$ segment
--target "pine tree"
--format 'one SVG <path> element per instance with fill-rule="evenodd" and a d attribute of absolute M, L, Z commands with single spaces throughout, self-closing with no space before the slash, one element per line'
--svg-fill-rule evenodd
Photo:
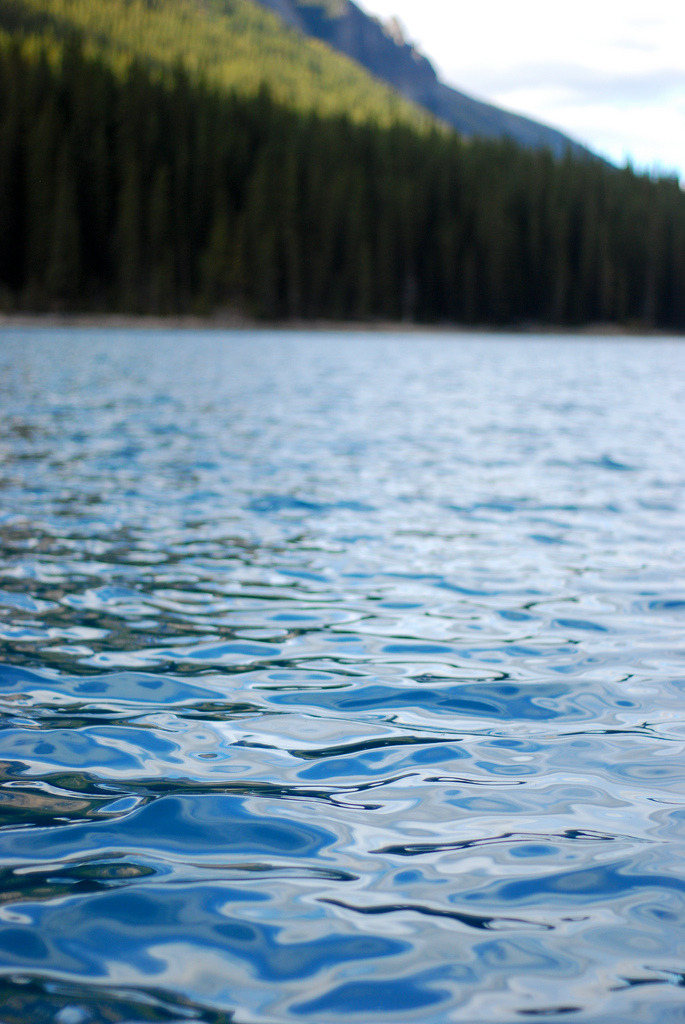
<path fill-rule="evenodd" d="M 139 312 L 143 310 L 142 276 L 143 268 L 143 253 L 141 224 L 143 207 L 142 188 L 137 159 L 130 153 L 124 160 L 121 169 L 123 177 L 120 187 L 116 210 L 116 219 L 114 257 L 117 272 L 116 307 L 127 312 Z"/>
<path fill-rule="evenodd" d="M 51 221 L 51 235 L 49 252 L 45 275 L 46 297 L 51 305 L 68 306 L 78 299 L 80 289 L 81 259 L 80 229 L 77 202 L 74 161 L 70 141 L 68 136 L 62 144 L 57 164 L 54 198 L 54 209 Z"/>
<path fill-rule="evenodd" d="M 169 313 L 178 309 L 175 280 L 174 252 L 172 230 L 172 216 L 170 174 L 168 166 L 164 164 L 157 169 L 153 179 L 149 201 L 149 220 L 147 254 L 149 290 L 148 309 L 154 313 Z"/>

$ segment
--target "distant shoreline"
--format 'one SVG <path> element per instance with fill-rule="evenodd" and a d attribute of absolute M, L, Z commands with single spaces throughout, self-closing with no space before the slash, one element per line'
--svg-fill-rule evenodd
<path fill-rule="evenodd" d="M 175 330 L 230 331 L 234 330 L 257 331 L 347 332 L 364 333 L 440 334 L 537 335 L 559 334 L 571 336 L 634 337 L 685 337 L 685 332 L 669 331 L 637 325 L 633 327 L 609 323 L 599 323 L 574 327 L 545 324 L 511 325 L 421 324 L 402 321 L 338 321 L 316 320 L 264 321 L 237 314 L 223 314 L 211 316 L 184 315 L 162 316 L 139 314 L 99 313 L 40 313 L 23 311 L 10 313 L 0 313 L 0 329 L 21 327 L 132 330 Z"/>

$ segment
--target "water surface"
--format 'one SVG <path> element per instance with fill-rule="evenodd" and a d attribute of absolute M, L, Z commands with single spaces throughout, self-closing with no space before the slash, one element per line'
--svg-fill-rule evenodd
<path fill-rule="evenodd" d="M 522 1021 L 653 1022 L 685 1020 L 685 579 L 684 530 L 685 347 L 678 341 L 272 332 L 221 333 L 6 329 L 0 336 L 0 758 L 0 1002 L 3 1024 L 201 1021 L 207 1024 L 389 1024 Z"/>

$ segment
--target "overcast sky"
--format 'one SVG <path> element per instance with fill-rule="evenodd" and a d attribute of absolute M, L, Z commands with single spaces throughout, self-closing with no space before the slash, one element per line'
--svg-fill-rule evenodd
<path fill-rule="evenodd" d="M 685 181 L 685 0 L 574 0 L 574 4 L 558 4 L 550 0 L 468 0 L 356 0 L 362 8 L 384 19 L 397 15 L 407 35 L 431 59 L 443 80 L 473 95 L 557 127 L 621 165 L 629 158 L 636 168 L 678 173 Z"/>

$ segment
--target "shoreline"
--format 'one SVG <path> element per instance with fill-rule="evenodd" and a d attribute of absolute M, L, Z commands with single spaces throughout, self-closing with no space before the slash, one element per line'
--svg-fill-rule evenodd
<path fill-rule="evenodd" d="M 295 331 L 316 333 L 339 332 L 370 333 L 515 335 L 531 336 L 558 335 L 585 337 L 644 337 L 685 338 L 685 330 L 681 331 L 606 323 L 590 324 L 574 327 L 545 324 L 503 325 L 425 324 L 402 321 L 337 321 L 320 320 L 262 321 L 238 314 L 223 314 L 206 316 L 190 315 L 161 315 L 106 313 L 42 313 L 22 311 L 9 313 L 0 312 L 0 329 L 32 327 L 51 329 L 62 328 L 128 330 L 245 331 Z"/>

